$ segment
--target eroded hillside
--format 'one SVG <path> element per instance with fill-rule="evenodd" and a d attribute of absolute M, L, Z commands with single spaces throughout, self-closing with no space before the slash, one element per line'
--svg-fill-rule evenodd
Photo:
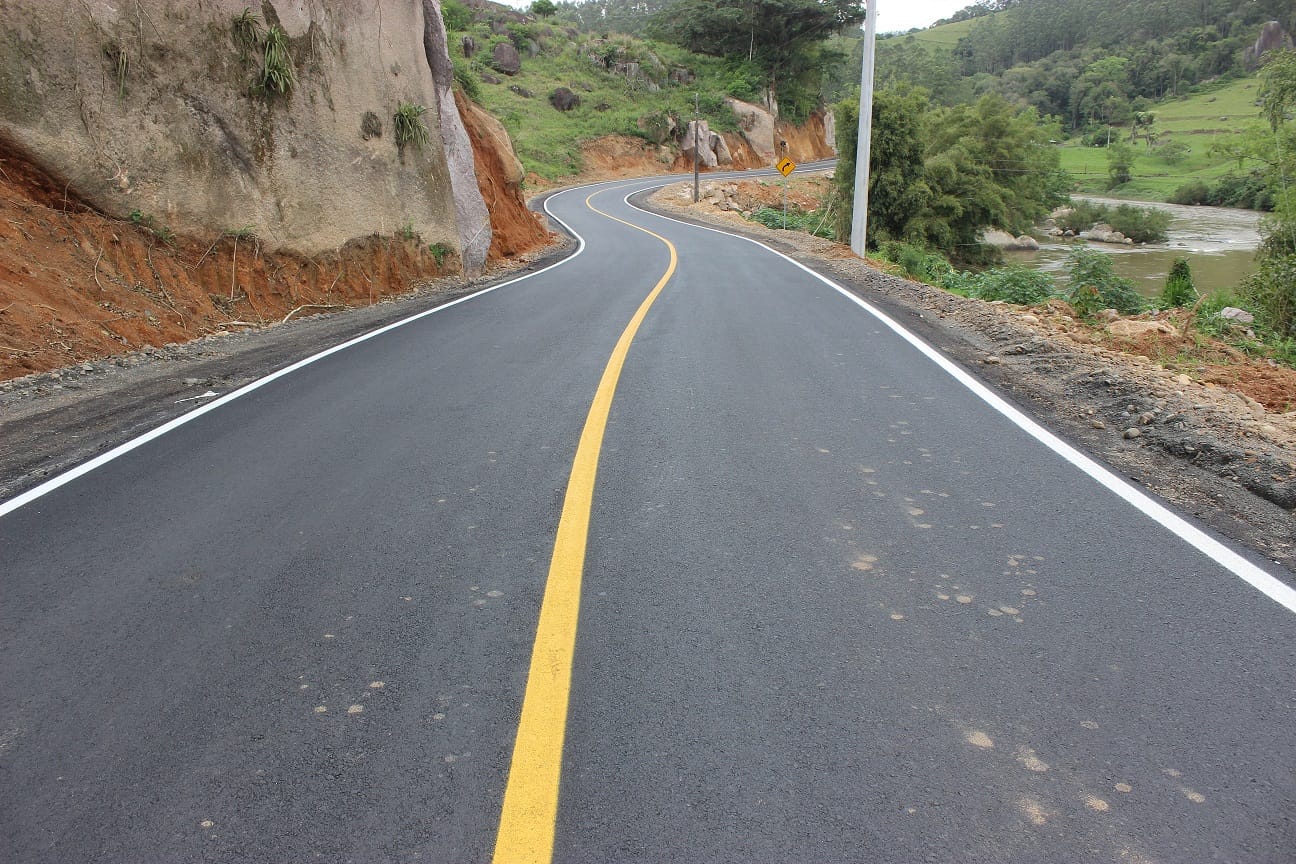
<path fill-rule="evenodd" d="M 18 2 L 5 5 L 0 74 L 0 379 L 122 352 L 282 320 L 287 316 L 368 303 L 440 276 L 479 272 L 488 260 L 513 256 L 546 242 L 548 233 L 522 201 L 520 166 L 503 129 L 477 106 L 455 99 L 439 6 L 430 0 L 393 10 L 372 2 L 350 5 L 262 3 L 255 11 L 237 3 L 190 5 L 156 0 L 121 10 L 103 4 Z M 267 77 L 273 43 L 282 37 L 291 72 L 281 93 Z M 240 42 L 241 25 L 253 36 L 251 45 Z"/>

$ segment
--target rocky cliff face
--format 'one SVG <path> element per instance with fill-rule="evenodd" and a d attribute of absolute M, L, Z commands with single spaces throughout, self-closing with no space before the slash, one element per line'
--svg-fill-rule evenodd
<path fill-rule="evenodd" d="M 31 156 L 85 203 L 109 216 L 147 221 L 177 233 L 208 237 L 230 231 L 256 235 L 263 247 L 312 256 L 370 235 L 410 234 L 458 252 L 465 272 L 480 271 L 492 242 L 488 214 L 473 174 L 474 154 L 451 93 L 452 72 L 436 0 L 395 4 L 372 0 L 332 3 L 317 0 L 267 0 L 247 10 L 247 0 L 141 0 L 124 4 L 99 0 L 8 0 L 0 10 L 0 138 Z M 397 129 L 397 114 L 411 120 L 412 127 Z"/>
<path fill-rule="evenodd" d="M 1280 21 L 1269 21 L 1264 24 L 1258 37 L 1254 44 L 1244 49 L 1244 64 L 1248 70 L 1253 70 L 1259 67 L 1262 58 L 1266 53 L 1276 50 L 1291 50 L 1294 44 L 1292 37 L 1285 32 Z"/>

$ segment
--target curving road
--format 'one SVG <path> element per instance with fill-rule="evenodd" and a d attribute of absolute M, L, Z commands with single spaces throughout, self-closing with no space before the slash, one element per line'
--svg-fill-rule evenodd
<path fill-rule="evenodd" d="M 641 212 L 626 199 L 661 180 L 604 184 L 555 194 L 545 206 L 583 240 L 579 253 L 553 267 L 364 338 L 230 396 L 95 464 L 0 506 L 0 861 L 713 862 L 1289 862 L 1296 858 L 1296 595 L 1249 552 L 1230 548 L 1071 450 L 897 325 L 812 272 L 752 242 Z"/>

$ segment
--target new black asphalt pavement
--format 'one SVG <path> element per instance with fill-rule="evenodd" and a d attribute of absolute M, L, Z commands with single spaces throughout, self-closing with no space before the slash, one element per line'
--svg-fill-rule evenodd
<path fill-rule="evenodd" d="M 1032 438 L 848 297 L 788 261 L 745 241 L 640 212 L 621 200 L 644 181 L 559 193 L 548 206 L 587 242 L 577 257 L 304 366 L 151 441 L 0 518 L 0 862 L 485 862 L 491 857 L 555 530 L 584 417 L 617 338 L 670 261 L 666 243 L 587 208 L 586 202 L 675 244 L 680 264 L 631 345 L 603 443 L 590 525 L 553 860 L 560 862 L 1288 862 L 1296 860 L 1296 616 Z"/>

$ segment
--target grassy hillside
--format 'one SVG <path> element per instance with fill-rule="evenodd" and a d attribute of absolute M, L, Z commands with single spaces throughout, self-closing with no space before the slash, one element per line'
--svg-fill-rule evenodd
<path fill-rule="evenodd" d="M 522 16 L 488 7 L 472 22 L 459 21 L 451 31 L 451 52 L 457 76 L 467 93 L 503 122 L 527 171 L 551 180 L 572 175 L 581 171 L 581 143 L 612 134 L 637 136 L 657 145 L 671 138 L 671 122 L 682 128 L 694 115 L 695 93 L 700 94 L 701 115 L 718 131 L 735 131 L 737 122 L 720 95 L 732 88 L 718 59 L 694 55 L 676 47 L 615 34 L 585 35 L 553 23 L 526 21 Z M 492 52 L 499 43 L 510 43 L 519 48 L 522 70 L 510 76 L 493 67 Z M 548 99 L 557 88 L 567 88 L 579 97 L 580 105 L 561 112 Z M 477 47 L 472 57 L 463 56 L 461 39 L 470 35 Z"/>
<path fill-rule="evenodd" d="M 1162 102 L 1155 107 L 1157 128 L 1173 133 L 1214 135 L 1219 133 L 1236 131 L 1239 126 L 1258 118 L 1259 79 L 1253 76 L 1217 85 L 1202 87 L 1196 94 Z"/>
<path fill-rule="evenodd" d="M 913 34 L 919 42 L 953 51 L 959 39 L 968 34 L 978 19 L 969 19 L 964 21 L 941 25 L 917 32 Z M 879 16 L 879 23 L 883 21 L 881 12 Z"/>
<path fill-rule="evenodd" d="M 1238 167 L 1225 156 L 1210 153 L 1213 145 L 1236 133 L 1258 117 L 1256 103 L 1259 85 L 1258 77 L 1251 77 L 1200 87 L 1194 94 L 1153 104 L 1148 108 L 1156 117 L 1153 129 L 1160 133 L 1156 146 L 1149 148 L 1143 139 L 1132 144 L 1137 154 L 1133 167 L 1133 180 L 1113 191 L 1115 195 L 1134 199 L 1164 201 L 1179 187 L 1194 180 L 1209 184 Z M 1069 172 L 1084 192 L 1107 192 L 1109 186 L 1106 148 L 1084 146 L 1077 138 L 1061 146 L 1062 167 Z M 1162 155 L 1170 142 L 1178 142 L 1188 148 L 1180 160 L 1168 160 Z M 1131 130 L 1127 127 L 1112 127 L 1113 139 L 1128 140 Z"/>

